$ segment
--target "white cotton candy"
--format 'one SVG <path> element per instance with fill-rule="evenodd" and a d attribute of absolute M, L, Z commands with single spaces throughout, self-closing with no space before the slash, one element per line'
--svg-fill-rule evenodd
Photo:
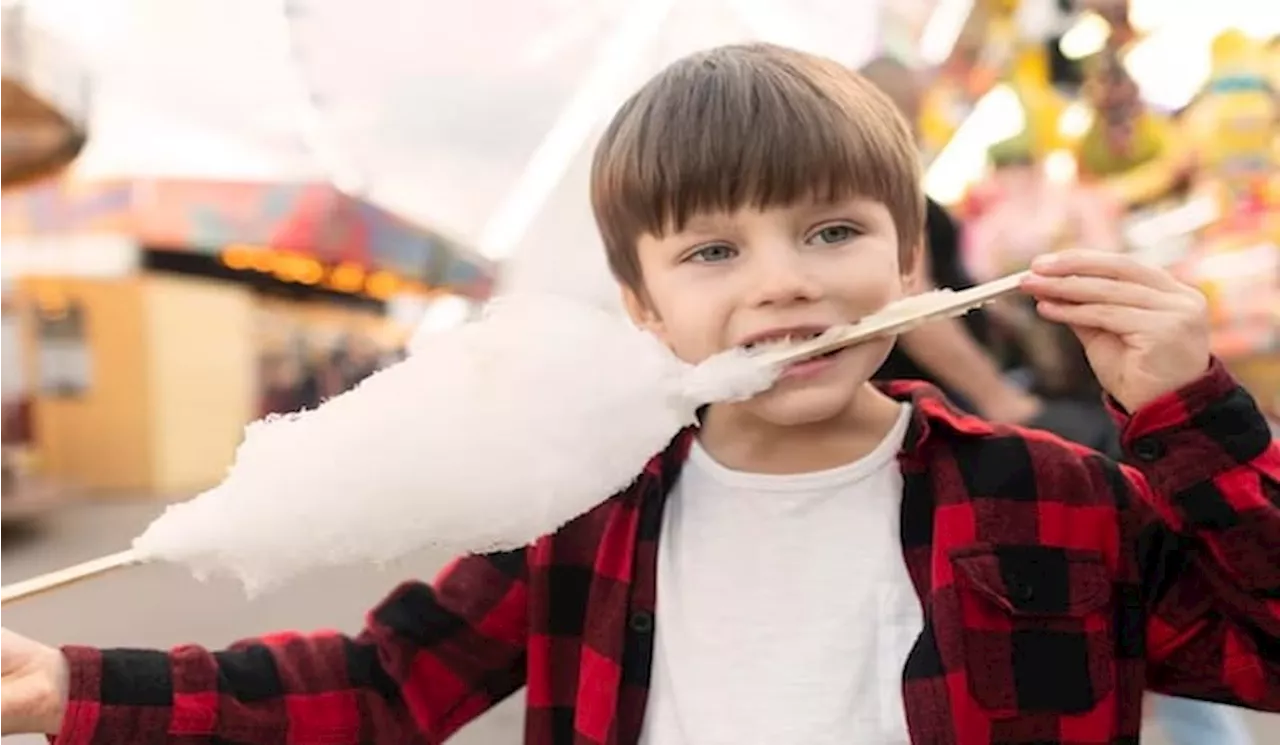
<path fill-rule="evenodd" d="M 550 296 L 510 296 L 493 302 L 482 319 L 430 337 L 407 358 L 311 411 L 263 420 L 250 425 L 223 484 L 165 512 L 133 544 L 142 557 L 184 563 L 199 575 L 231 574 L 254 594 L 314 568 L 365 561 L 382 563 L 429 546 L 460 553 L 518 547 L 552 531 L 627 486 L 681 428 L 694 422 L 696 408 L 711 401 L 746 398 L 769 387 L 777 374 L 735 350 L 693 367 L 681 362 L 659 342 L 618 315 L 572 300 Z"/>

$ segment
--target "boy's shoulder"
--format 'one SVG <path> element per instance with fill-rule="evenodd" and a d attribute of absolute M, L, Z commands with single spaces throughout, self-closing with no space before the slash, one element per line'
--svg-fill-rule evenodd
<path fill-rule="evenodd" d="M 693 427 L 678 432 L 663 451 L 652 457 L 640 474 L 627 485 L 596 505 L 535 542 L 532 548 L 534 564 L 578 564 L 591 567 L 599 546 L 608 538 L 615 540 L 623 536 L 639 541 L 653 536 L 656 526 L 651 524 L 661 513 L 650 508 L 658 506 L 678 476 L 695 434 Z"/>
<path fill-rule="evenodd" d="M 696 426 L 689 426 L 678 432 L 662 451 L 652 456 L 640 473 L 628 484 L 591 509 L 535 542 L 532 551 L 533 564 L 572 563 L 590 567 L 599 548 L 607 539 L 612 547 L 625 549 L 615 541 L 623 539 L 634 544 L 651 543 L 657 539 L 664 500 L 678 479 L 697 434 Z"/>
<path fill-rule="evenodd" d="M 1054 433 L 1029 427 L 993 422 L 960 410 L 933 386 L 912 381 L 895 381 L 885 385 L 891 396 L 912 403 L 915 422 L 905 453 L 921 474 L 931 474 L 939 488 L 951 487 L 954 491 L 950 498 L 1003 499 L 1020 502 L 1050 501 L 1071 504 L 1114 504 L 1126 495 L 1126 469 L 1107 455 Z"/>

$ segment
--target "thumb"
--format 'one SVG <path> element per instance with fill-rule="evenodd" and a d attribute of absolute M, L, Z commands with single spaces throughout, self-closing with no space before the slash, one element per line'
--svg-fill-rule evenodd
<path fill-rule="evenodd" d="M 1101 335 L 1108 332 L 1093 327 L 1070 324 L 1066 324 L 1068 328 L 1084 347 L 1086 348 Z"/>
<path fill-rule="evenodd" d="M 45 646 L 6 631 L 0 653 L 3 671 L 0 688 L 0 728 L 4 734 L 19 733 L 56 733 L 60 727 L 68 699 L 69 667 L 67 661 L 60 650 Z"/>
<path fill-rule="evenodd" d="M 21 640 L 6 629 L 0 628 L 0 675 L 7 677 L 19 666 L 17 660 L 20 656 L 20 650 L 15 650 L 15 645 L 21 646 Z"/>

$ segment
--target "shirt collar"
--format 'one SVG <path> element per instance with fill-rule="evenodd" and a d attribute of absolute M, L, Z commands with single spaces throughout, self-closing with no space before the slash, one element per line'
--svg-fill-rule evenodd
<path fill-rule="evenodd" d="M 992 424 L 974 415 L 961 411 L 934 386 L 920 381 L 898 380 L 873 383 L 884 393 L 895 400 L 911 404 L 911 419 L 901 455 L 906 460 L 918 460 L 935 442 L 957 438 L 981 438 L 995 433 Z M 697 432 L 697 426 L 690 426 L 680 431 L 664 451 L 653 457 L 645 467 L 645 478 L 649 486 L 656 486 L 661 493 L 667 493 L 675 483 L 687 458 Z"/>

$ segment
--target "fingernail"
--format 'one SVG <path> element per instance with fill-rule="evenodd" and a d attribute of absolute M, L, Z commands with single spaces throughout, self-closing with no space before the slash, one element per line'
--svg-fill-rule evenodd
<path fill-rule="evenodd" d="M 1059 257 L 1054 254 L 1043 254 L 1034 258 L 1031 265 L 1033 269 L 1040 269 L 1047 268 L 1054 265 L 1059 261 Z"/>

